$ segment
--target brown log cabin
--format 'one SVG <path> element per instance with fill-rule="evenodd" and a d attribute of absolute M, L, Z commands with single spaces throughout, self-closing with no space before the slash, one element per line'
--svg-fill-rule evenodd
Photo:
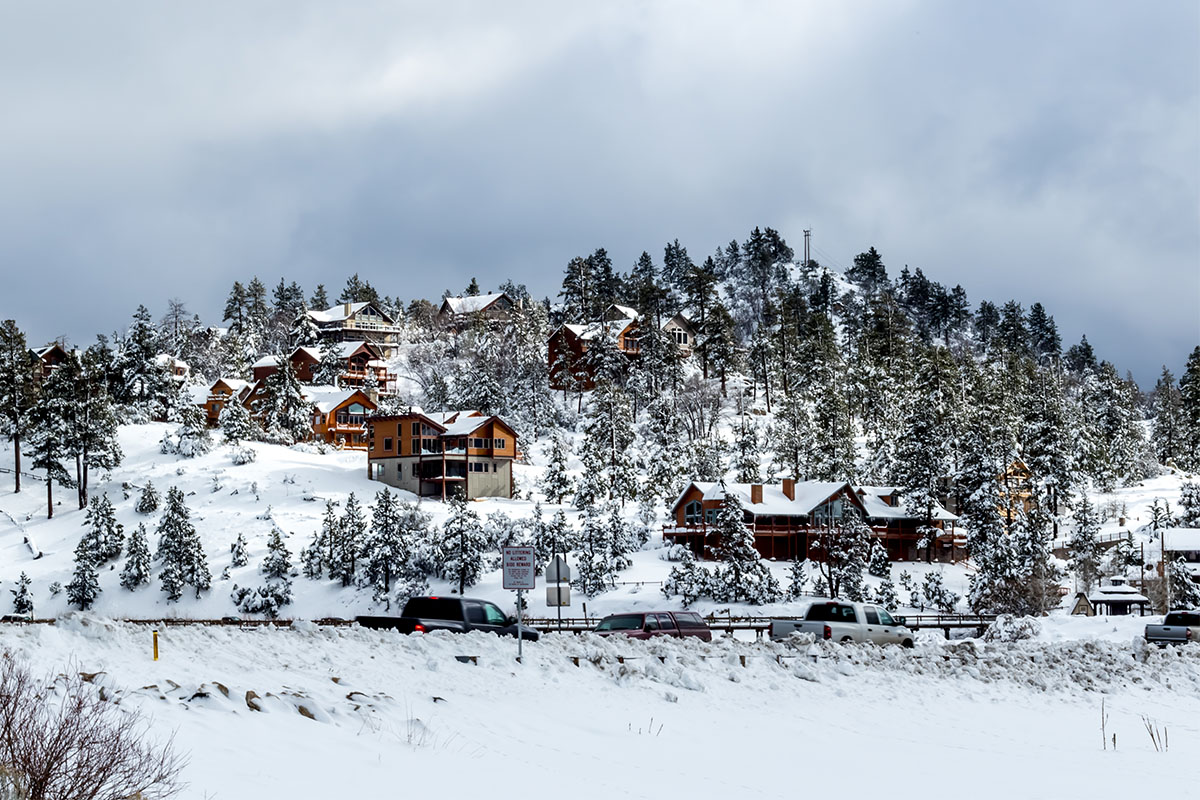
<path fill-rule="evenodd" d="M 344 361 L 343 371 L 338 378 L 338 386 L 362 388 L 366 385 L 368 374 L 374 374 L 380 394 L 391 394 L 394 378 L 383 359 L 382 349 L 367 341 L 340 342 L 341 356 Z M 299 381 L 312 384 L 314 370 L 320 361 L 320 351 L 317 347 L 299 346 L 288 357 Z M 252 365 L 252 375 L 255 382 L 262 381 L 278 370 L 280 361 L 278 356 L 266 356 Z"/>
<path fill-rule="evenodd" d="M 40 375 L 42 379 L 48 378 L 55 369 L 73 356 L 72 352 L 67 350 L 62 344 L 54 343 L 30 350 L 37 358 L 40 365 Z"/>
<path fill-rule="evenodd" d="M 386 357 L 390 357 L 401 330 L 394 319 L 376 303 L 360 302 L 356 303 L 342 303 L 323 310 L 310 310 L 308 314 L 317 327 L 320 338 L 346 342 L 367 341 L 377 346 Z"/>
<path fill-rule="evenodd" d="M 374 417 L 368 420 L 368 477 L 422 497 L 434 497 L 443 500 L 455 496 L 471 499 L 482 497 L 511 497 L 514 490 L 512 463 L 518 456 L 516 431 L 500 418 L 475 411 L 425 412 L 414 411 L 404 414 Z"/>
<path fill-rule="evenodd" d="M 586 356 L 593 343 L 605 337 L 612 337 L 619 352 L 632 361 L 641 356 L 640 332 L 647 321 L 636 309 L 614 304 L 606 310 L 599 320 L 583 324 L 563 324 L 552 333 L 548 342 L 548 360 L 551 389 L 589 391 L 595 388 L 595 376 L 594 367 Z M 661 327 L 672 339 L 685 357 L 690 355 L 696 342 L 696 333 L 690 322 L 680 313 L 663 321 Z"/>
<path fill-rule="evenodd" d="M 443 327 L 456 331 L 462 331 L 478 320 L 505 322 L 510 319 L 511 313 L 516 304 L 506 292 L 444 298 L 436 317 L 437 323 Z"/>
<path fill-rule="evenodd" d="M 894 561 L 916 560 L 920 555 L 917 545 L 921 520 L 915 518 L 899 504 L 897 491 L 891 488 L 863 487 L 856 489 L 848 483 L 807 481 L 802 483 L 786 478 L 780 485 L 744 484 L 725 484 L 724 493 L 720 483 L 691 482 L 672 506 L 673 523 L 663 527 L 664 540 L 687 545 L 697 556 L 704 557 L 719 543 L 711 527 L 728 493 L 736 495 L 742 504 L 745 522 L 754 534 L 755 547 L 764 558 L 783 560 L 820 558 L 820 551 L 814 546 L 821 532 L 855 514 L 868 524 Z M 934 556 L 939 560 L 953 560 L 961 555 L 962 542 L 955 537 L 953 523 L 957 518 L 939 506 L 935 511 L 934 525 L 943 532 L 936 537 Z"/>

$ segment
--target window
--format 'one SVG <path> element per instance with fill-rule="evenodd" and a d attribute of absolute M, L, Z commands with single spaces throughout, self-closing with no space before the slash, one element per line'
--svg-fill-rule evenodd
<path fill-rule="evenodd" d="M 474 604 L 467 604 L 466 611 L 467 621 L 473 624 L 483 625 L 488 623 L 485 606 Z"/>
<path fill-rule="evenodd" d="M 645 620 L 644 630 L 649 631 L 656 631 L 660 629 L 660 626 L 656 615 L 646 615 Z"/>
<path fill-rule="evenodd" d="M 601 621 L 595 631 L 610 631 L 637 630 L 642 627 L 642 615 L 636 614 L 628 614 L 626 615 L 617 615 L 609 617 Z"/>
<path fill-rule="evenodd" d="M 487 618 L 487 624 L 502 626 L 506 626 L 508 622 L 507 616 L 496 606 L 490 603 L 482 605 Z"/>
<path fill-rule="evenodd" d="M 853 607 L 834 603 L 820 603 L 812 605 L 804 618 L 808 621 L 837 622 L 856 622 L 856 617 Z"/>
<path fill-rule="evenodd" d="M 411 454 L 415 455 L 420 453 L 421 447 L 421 440 L 417 438 L 412 438 L 410 444 L 410 450 Z"/>
<path fill-rule="evenodd" d="M 684 508 L 684 524 L 690 526 L 701 524 L 702 512 L 702 505 L 700 501 L 695 500 L 686 504 Z"/>
<path fill-rule="evenodd" d="M 412 436 L 419 436 L 421 433 L 421 424 L 418 422 L 413 422 L 411 426 L 411 432 Z"/>
<path fill-rule="evenodd" d="M 864 613 L 867 624 L 872 624 L 876 625 L 880 624 L 880 619 L 875 607 L 871 606 L 864 606 Z"/>
<path fill-rule="evenodd" d="M 211 404 L 211 409 L 213 413 L 218 413 L 220 409 L 220 404 L 215 402 Z"/>
<path fill-rule="evenodd" d="M 662 614 L 657 616 L 659 626 L 664 630 L 668 630 L 672 631 L 676 630 L 676 626 L 670 615 L 666 614 Z"/>
<path fill-rule="evenodd" d="M 880 624 L 887 626 L 892 626 L 897 624 L 890 614 L 882 608 L 878 609 L 878 613 Z"/>
<path fill-rule="evenodd" d="M 419 463 L 412 463 L 412 474 L 415 478 L 419 476 Z"/>
<path fill-rule="evenodd" d="M 495 449 L 503 449 L 506 445 L 506 440 L 502 438 L 497 438 L 492 440 L 492 447 Z"/>
<path fill-rule="evenodd" d="M 707 509 L 705 512 L 705 520 L 707 524 L 715 524 L 718 511 L 718 509 Z"/>
<path fill-rule="evenodd" d="M 393 437 L 385 437 L 383 441 L 384 443 L 382 448 L 386 451 L 392 451 L 393 447 Z"/>
<path fill-rule="evenodd" d="M 674 616 L 680 628 L 707 628 L 707 626 L 701 617 L 696 612 L 676 612 Z"/>

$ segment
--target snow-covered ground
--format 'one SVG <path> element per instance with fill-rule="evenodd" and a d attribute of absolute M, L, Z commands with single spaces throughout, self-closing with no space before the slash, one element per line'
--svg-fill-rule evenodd
<path fill-rule="evenodd" d="M 914 650 L 783 643 L 631 641 L 552 635 L 526 647 L 524 663 L 515 663 L 515 642 L 479 634 L 414 636 L 307 624 L 284 630 L 172 627 L 161 632 L 159 662 L 152 661 L 150 628 L 74 615 L 56 625 L 0 626 L 0 645 L 30 660 L 38 672 L 102 672 L 95 680 L 123 705 L 151 715 L 156 737 L 175 732 L 180 749 L 190 752 L 187 798 L 337 798 L 386 795 L 518 798 L 792 798 L 797 796 L 1035 798 L 1138 796 L 1149 790 L 1183 798 L 1192 791 L 1191 767 L 1200 754 L 1200 649 L 1151 650 L 1133 641 L 1131 626 L 1087 641 L 1058 641 L 1057 629 L 1033 642 L 994 644 L 925 640 Z M 1168 730 L 1169 753 L 1155 753 L 1141 716 Z M 1100 715 L 1103 698 L 1118 750 L 1101 749 Z M 477 656 L 477 663 L 461 663 L 454 656 Z"/>

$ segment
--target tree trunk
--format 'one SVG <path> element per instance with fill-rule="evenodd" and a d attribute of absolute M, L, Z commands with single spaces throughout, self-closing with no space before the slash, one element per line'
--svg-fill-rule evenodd
<path fill-rule="evenodd" d="M 15 480 L 15 493 L 21 492 L 21 460 L 20 437 L 19 433 L 14 433 L 13 437 L 15 466 L 14 472 Z"/>
<path fill-rule="evenodd" d="M 47 519 L 53 519 L 52 486 L 52 478 L 48 473 L 46 481 L 47 491 L 48 513 Z"/>
<path fill-rule="evenodd" d="M 83 469 L 82 458 L 80 454 L 76 454 L 75 458 L 76 462 L 77 482 L 77 497 L 79 505 L 79 509 L 84 509 L 86 505 L 86 491 L 83 473 Z"/>

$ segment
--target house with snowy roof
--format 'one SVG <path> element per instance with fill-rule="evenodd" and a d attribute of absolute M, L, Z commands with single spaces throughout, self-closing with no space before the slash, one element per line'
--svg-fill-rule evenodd
<path fill-rule="evenodd" d="M 317 328 L 320 338 L 346 342 L 366 341 L 378 346 L 385 357 L 390 357 L 392 349 L 397 342 L 400 330 L 395 319 L 373 302 L 351 303 L 347 302 L 322 310 L 309 310 L 308 314 Z"/>
<path fill-rule="evenodd" d="M 510 296 L 504 292 L 452 297 L 445 297 L 435 320 L 443 327 L 454 330 L 463 330 L 473 322 L 479 320 L 508 321 L 512 310 L 516 305 Z"/>
<path fill-rule="evenodd" d="M 394 377 L 389 371 L 381 348 L 367 340 L 338 342 L 339 355 L 344 364 L 337 381 L 339 386 L 359 388 L 365 388 L 369 375 L 373 375 L 379 394 L 391 393 Z M 314 371 L 321 359 L 320 348 L 313 346 L 298 346 L 287 356 L 299 381 L 306 383 L 314 383 Z M 278 370 L 281 358 L 273 355 L 260 358 L 251 368 L 254 381 L 262 381 Z"/>
<path fill-rule="evenodd" d="M 47 378 L 60 365 L 75 355 L 59 343 L 52 343 L 38 348 L 33 348 L 29 351 L 36 357 L 40 365 L 40 378 Z"/>
<path fill-rule="evenodd" d="M 422 497 L 447 498 L 511 497 L 514 489 L 512 463 L 518 457 L 517 432 L 500 417 L 471 410 L 440 412 L 425 412 L 414 408 L 402 414 L 371 417 L 367 423 L 368 455 L 368 477 Z"/>
<path fill-rule="evenodd" d="M 640 338 L 647 324 L 654 324 L 630 307 L 613 303 L 595 321 L 579 324 L 563 324 L 552 333 L 548 342 L 548 354 L 551 388 L 558 390 L 572 389 L 589 391 L 595 387 L 596 365 L 587 356 L 591 348 L 603 339 L 611 339 L 618 353 L 630 360 L 636 360 L 641 354 Z M 685 316 L 677 314 L 661 322 L 659 326 L 675 343 L 685 357 L 690 355 L 696 342 L 696 331 Z"/>
<path fill-rule="evenodd" d="M 917 530 L 922 523 L 900 505 L 892 505 L 870 491 L 861 492 L 846 482 L 799 481 L 785 478 L 779 485 L 732 483 L 691 482 L 671 506 L 673 522 L 663 528 L 664 540 L 683 544 L 702 557 L 720 543 L 712 529 L 718 512 L 730 496 L 735 496 L 742 506 L 745 523 L 754 535 L 755 547 L 763 557 L 781 560 L 821 558 L 819 542 L 824 533 L 851 518 L 862 520 L 869 526 L 893 560 L 913 560 L 920 556 L 916 545 L 921 537 Z M 937 536 L 939 543 L 947 536 L 952 536 L 954 516 L 939 506 L 935 512 L 934 526 L 945 533 Z M 940 559 L 953 558 L 953 542 L 935 551 Z"/>
<path fill-rule="evenodd" d="M 312 430 L 308 441 L 319 441 L 350 449 L 365 449 L 367 440 L 366 418 L 378 408 L 377 399 L 368 396 L 362 389 L 328 385 L 304 385 L 300 396 L 311 406 L 312 420 Z M 264 413 L 262 409 L 271 396 L 266 379 L 257 381 L 237 395 L 238 399 L 254 419 L 262 425 Z"/>
<path fill-rule="evenodd" d="M 211 427 L 217 427 L 220 415 L 227 403 L 233 400 L 239 402 L 244 401 L 249 394 L 253 384 L 248 381 L 232 378 L 219 378 L 209 387 L 203 403 L 207 424 Z"/>

